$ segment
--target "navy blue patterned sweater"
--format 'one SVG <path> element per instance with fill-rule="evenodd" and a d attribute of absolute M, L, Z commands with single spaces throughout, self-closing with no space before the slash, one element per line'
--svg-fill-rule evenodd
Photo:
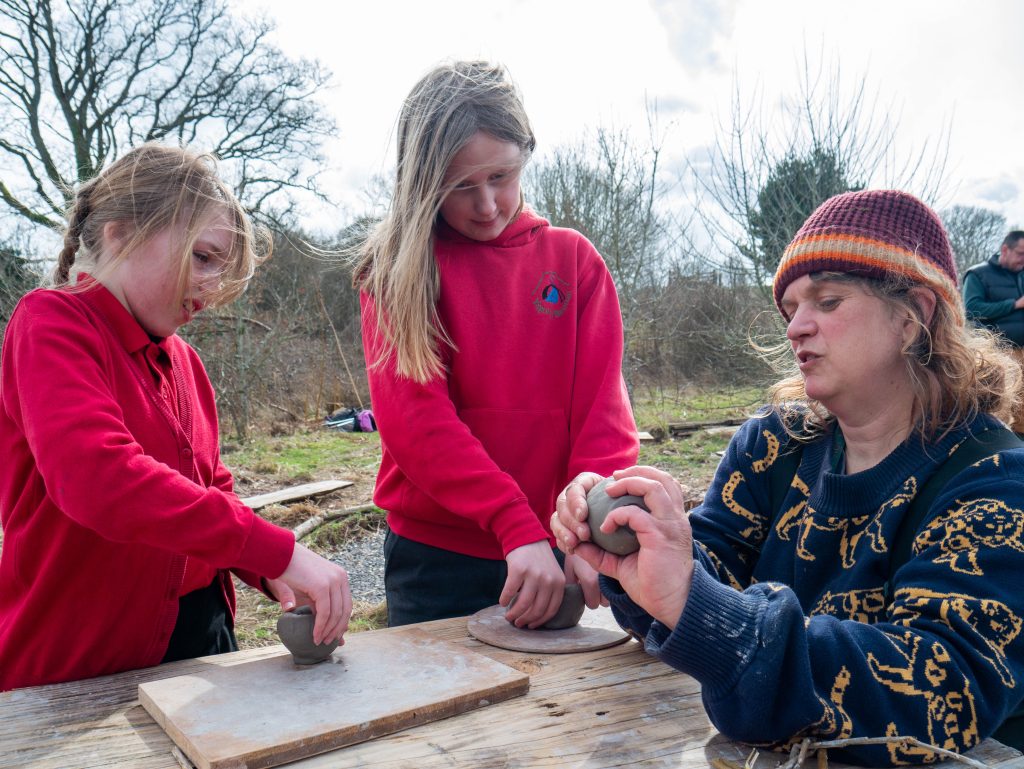
<path fill-rule="evenodd" d="M 750 419 L 733 437 L 702 505 L 691 513 L 696 562 L 691 592 L 675 629 L 654 621 L 624 593 L 618 583 L 603 577 L 601 583 L 619 623 L 643 637 L 648 652 L 700 681 L 706 710 L 717 729 L 733 739 L 776 747 L 807 736 L 822 740 L 861 736 L 910 736 L 955 751 L 967 750 L 991 734 L 1022 699 L 1024 591 L 1024 449 L 1006 451 L 975 463 L 954 477 L 937 497 L 914 541 L 912 558 L 896 572 L 891 606 L 884 599 L 890 544 L 913 495 L 968 433 L 999 424 L 986 415 L 928 447 L 914 434 L 875 467 L 849 476 L 831 473 L 831 434 L 808 444 L 779 514 L 769 509 L 769 472 L 787 438 L 775 413 Z M 929 752 L 893 745 L 848 748 L 841 757 L 866 764 L 919 763 L 934 760 Z"/>

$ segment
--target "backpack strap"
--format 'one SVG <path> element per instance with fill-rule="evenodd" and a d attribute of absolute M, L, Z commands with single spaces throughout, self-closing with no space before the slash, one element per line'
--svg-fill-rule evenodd
<path fill-rule="evenodd" d="M 941 465 L 915 496 L 897 530 L 890 552 L 888 576 L 885 588 L 885 599 L 887 607 L 891 601 L 894 590 L 894 576 L 897 570 L 910 560 L 913 542 L 925 522 L 933 501 L 955 476 L 972 464 L 1001 451 L 1021 447 L 1024 443 L 1011 431 L 1004 427 L 995 427 L 972 435 L 965 439 Z"/>

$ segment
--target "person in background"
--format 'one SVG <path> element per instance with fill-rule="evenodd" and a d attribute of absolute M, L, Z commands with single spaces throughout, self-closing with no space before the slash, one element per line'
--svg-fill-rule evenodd
<path fill-rule="evenodd" d="M 524 204 L 519 178 L 536 142 L 516 88 L 502 67 L 483 62 L 461 61 L 435 67 L 414 88 L 404 103 L 398 125 L 398 165 L 390 209 L 366 241 L 353 277 L 361 292 L 363 336 L 373 411 L 382 440 L 382 458 L 373 500 L 386 511 L 385 586 L 389 626 L 457 616 L 518 598 L 505 617 L 519 626 L 538 627 L 558 610 L 567 580 L 581 583 L 589 606 L 600 602 L 596 574 L 582 560 L 568 557 L 562 567 L 547 522 L 558 492 L 577 472 L 596 467 L 608 472 L 636 461 L 638 438 L 621 371 L 623 332 L 615 287 L 601 256 L 579 232 L 553 227 Z"/>
<path fill-rule="evenodd" d="M 74 191 L 63 245 L 50 286 L 23 296 L 6 326 L 0 367 L 0 507 L 4 543 L 0 552 L 0 690 L 88 678 L 180 659 L 237 650 L 233 629 L 235 601 L 231 572 L 277 597 L 284 609 L 310 603 L 316 611 L 315 640 L 341 638 L 347 627 L 352 603 L 345 570 L 297 544 L 291 531 L 267 523 L 239 500 L 220 457 L 215 395 L 198 355 L 175 332 L 205 308 L 229 302 L 243 291 L 259 259 L 256 233 L 240 204 L 218 177 L 213 157 L 150 143 L 132 150 Z"/>
<path fill-rule="evenodd" d="M 1019 362 L 1024 363 L 1024 230 L 1013 230 L 1006 236 L 998 253 L 994 254 L 986 261 L 968 269 L 964 276 L 963 295 L 968 318 L 1001 334 L 1007 341 L 1013 354 Z M 1018 433 L 1024 433 L 1024 401 L 1020 407 L 1010 416 L 1010 428 Z"/>
<path fill-rule="evenodd" d="M 621 625 L 642 638 L 647 652 L 699 680 L 709 718 L 728 738 L 781 748 L 802 739 L 889 738 L 884 744 L 847 746 L 838 755 L 858 763 L 885 765 L 934 761 L 935 752 L 901 738 L 963 752 L 991 735 L 1016 746 L 1024 744 L 1024 719 L 1014 714 L 1024 695 L 1024 600 L 1018 581 L 1024 570 L 1024 449 L 1001 422 L 1014 406 L 1022 371 L 991 332 L 966 325 L 949 240 L 935 212 L 907 193 L 871 189 L 832 197 L 811 215 L 785 250 L 774 279 L 774 299 L 783 319 L 792 369 L 772 390 L 772 406 L 744 424 L 731 441 L 702 504 L 686 517 L 681 489 L 669 474 L 649 466 L 615 472 L 609 495 L 639 494 L 651 512 L 627 505 L 611 512 L 601 530 L 630 525 L 638 535 L 639 552 L 612 556 L 590 542 L 585 494 L 601 476 L 582 473 L 559 497 L 551 526 L 564 552 L 577 554 L 602 574 L 600 585 Z"/>

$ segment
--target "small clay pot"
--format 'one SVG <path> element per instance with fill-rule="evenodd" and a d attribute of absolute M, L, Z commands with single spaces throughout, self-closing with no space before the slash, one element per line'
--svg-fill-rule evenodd
<path fill-rule="evenodd" d="M 318 644 L 313 643 L 313 631 L 315 616 L 310 606 L 301 606 L 280 615 L 277 622 L 277 630 L 282 642 L 292 654 L 296 665 L 313 665 L 327 660 L 338 646 L 339 640 Z"/>
<path fill-rule="evenodd" d="M 611 512 L 617 508 L 632 505 L 649 512 L 642 497 L 628 494 L 617 497 L 610 497 L 604 489 L 613 479 L 605 478 L 592 488 L 587 496 L 588 518 L 592 542 L 608 552 L 619 555 L 627 555 L 640 549 L 635 532 L 627 525 L 621 526 L 610 534 L 601 531 L 600 527 Z"/>
<path fill-rule="evenodd" d="M 536 629 L 545 629 L 554 630 L 571 628 L 578 624 L 585 608 L 585 602 L 582 587 L 578 584 L 565 584 L 562 601 L 556 613 L 546 622 Z M 512 600 L 506 610 L 511 609 L 518 597 L 518 593 Z"/>

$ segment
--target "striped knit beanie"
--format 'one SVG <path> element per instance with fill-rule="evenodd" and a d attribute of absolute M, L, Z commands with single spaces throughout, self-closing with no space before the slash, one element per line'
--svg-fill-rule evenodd
<path fill-rule="evenodd" d="M 897 275 L 934 290 L 940 300 L 956 305 L 959 296 L 956 270 L 950 245 L 944 227 L 935 213 L 917 198 L 903 192 L 891 190 L 868 190 L 837 195 L 822 203 L 802 226 L 784 252 L 774 279 L 774 299 L 781 312 L 781 301 L 788 284 L 809 273 L 825 271 L 846 273 L 879 278 Z"/>

